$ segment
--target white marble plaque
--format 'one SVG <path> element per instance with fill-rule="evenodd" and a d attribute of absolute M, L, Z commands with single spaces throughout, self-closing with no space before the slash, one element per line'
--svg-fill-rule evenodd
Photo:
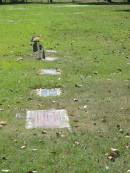
<path fill-rule="evenodd" d="M 62 92 L 63 91 L 59 88 L 48 89 L 44 89 L 40 88 L 41 89 L 36 89 L 36 94 L 39 96 L 47 97 L 52 96 L 60 96 Z"/>
<path fill-rule="evenodd" d="M 52 109 L 54 110 L 35 110 L 27 111 L 26 116 L 26 129 L 41 128 L 69 128 L 70 130 L 70 127 L 68 115 L 67 111 L 64 109 L 58 110 Z"/>
<path fill-rule="evenodd" d="M 51 50 L 46 50 L 47 53 L 58 53 L 56 52 L 58 51 L 54 50 L 49 49 Z"/>
<path fill-rule="evenodd" d="M 61 71 L 56 69 L 41 69 L 39 74 L 42 75 L 60 75 L 61 73 Z"/>
<path fill-rule="evenodd" d="M 42 60 L 44 61 L 56 61 L 60 58 L 56 57 L 44 57 L 46 58 Z"/>

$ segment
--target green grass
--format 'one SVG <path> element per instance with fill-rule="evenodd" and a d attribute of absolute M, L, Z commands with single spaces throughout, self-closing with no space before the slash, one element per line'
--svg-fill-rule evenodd
<path fill-rule="evenodd" d="M 129 149 L 126 149 L 126 145 L 130 143 L 130 138 L 125 137 L 126 133 L 130 132 L 130 64 L 130 47 L 130 14 L 128 5 L 110 5 L 75 7 L 57 7 L 58 5 L 38 5 L 10 5 L 0 6 L 0 108 L 5 110 L 0 112 L 0 120 L 7 121 L 7 125 L 0 130 L 0 171 L 3 169 L 9 169 L 11 173 L 26 173 L 31 170 L 36 170 L 40 173 L 104 173 L 108 172 L 113 173 L 126 173 L 130 166 Z M 20 112 L 25 114 L 26 109 L 48 109 L 50 108 L 64 108 L 68 110 L 71 125 L 73 129 L 71 133 L 65 130 L 60 130 L 65 135 L 59 138 L 56 134 L 59 130 L 49 130 L 46 134 L 42 134 L 43 129 L 25 130 L 25 119 L 19 120 L 15 118 L 16 113 Z M 34 34 L 39 34 L 43 36 L 43 40 L 44 46 L 48 49 L 52 48 L 58 50 L 58 55 L 63 61 L 49 63 L 37 61 L 32 55 L 31 47 L 29 41 Z M 62 96 L 55 98 L 40 98 L 32 94 L 32 90 L 41 87 L 46 88 L 59 87 L 63 88 L 64 92 Z M 37 73 L 42 68 L 59 68 L 62 70 L 61 81 L 56 77 L 39 76 Z M 120 149 L 120 157 L 113 162 L 109 161 L 104 154 L 110 151 L 111 147 Z M 19 62 L 16 61 L 18 57 L 23 57 L 23 61 Z M 123 133 L 119 132 L 117 125 L 121 126 Z M 75 84 L 82 84 L 80 88 L 75 87 Z M 20 147 L 24 145 L 28 146 L 24 150 Z M 104 117 L 106 118 L 106 123 L 101 122 Z M 78 98 L 78 102 L 73 101 L 74 98 Z M 84 110 L 83 108 L 84 104 L 88 107 Z M 81 143 L 76 146 L 75 141 Z M 105 166 L 109 166 L 109 170 L 106 170 Z M 38 151 L 32 151 L 35 147 Z M 56 103 L 51 102 L 56 99 Z"/>

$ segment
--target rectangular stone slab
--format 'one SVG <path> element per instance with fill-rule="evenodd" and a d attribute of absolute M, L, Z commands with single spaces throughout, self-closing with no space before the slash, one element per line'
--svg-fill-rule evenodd
<path fill-rule="evenodd" d="M 49 97 L 50 96 L 60 96 L 62 92 L 63 91 L 59 88 L 47 89 L 43 89 L 39 88 L 41 89 L 36 89 L 36 94 L 39 96 Z"/>
<path fill-rule="evenodd" d="M 54 69 L 41 69 L 39 74 L 42 75 L 60 75 L 61 74 L 60 70 Z"/>
<path fill-rule="evenodd" d="M 55 50 L 46 50 L 47 53 L 57 53 L 57 51 Z"/>
<path fill-rule="evenodd" d="M 26 116 L 26 129 L 41 128 L 70 128 L 68 115 L 66 110 L 65 109 L 57 110 L 53 109 L 51 110 L 35 110 L 27 111 Z"/>
<path fill-rule="evenodd" d="M 43 60 L 46 61 L 56 61 L 60 58 L 56 57 L 47 57 Z"/>

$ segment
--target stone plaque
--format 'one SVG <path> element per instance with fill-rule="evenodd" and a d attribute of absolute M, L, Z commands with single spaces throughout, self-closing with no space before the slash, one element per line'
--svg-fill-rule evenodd
<path fill-rule="evenodd" d="M 55 50 L 46 50 L 47 53 L 57 53 L 57 51 Z"/>
<path fill-rule="evenodd" d="M 60 58 L 56 57 L 47 57 L 43 60 L 46 61 L 56 61 Z"/>
<path fill-rule="evenodd" d="M 36 89 L 36 93 L 38 96 L 42 96 L 46 97 L 51 96 L 60 96 L 62 92 L 63 91 L 59 88 L 47 89 L 43 89 L 39 88 L 41 89 Z"/>
<path fill-rule="evenodd" d="M 54 110 L 35 110 L 27 111 L 26 120 L 26 127 L 27 129 L 38 128 L 70 128 L 68 115 L 66 110 L 64 109 L 58 110 L 52 109 Z"/>
<path fill-rule="evenodd" d="M 54 69 L 41 69 L 39 74 L 42 75 L 60 75 L 61 74 L 60 70 Z"/>

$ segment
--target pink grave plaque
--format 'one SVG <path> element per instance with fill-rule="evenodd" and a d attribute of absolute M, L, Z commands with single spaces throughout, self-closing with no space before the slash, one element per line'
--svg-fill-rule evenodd
<path fill-rule="evenodd" d="M 60 110 L 37 110 L 27 111 L 26 120 L 26 127 L 27 129 L 38 128 L 70 128 L 68 115 L 66 110 L 62 109 Z"/>

